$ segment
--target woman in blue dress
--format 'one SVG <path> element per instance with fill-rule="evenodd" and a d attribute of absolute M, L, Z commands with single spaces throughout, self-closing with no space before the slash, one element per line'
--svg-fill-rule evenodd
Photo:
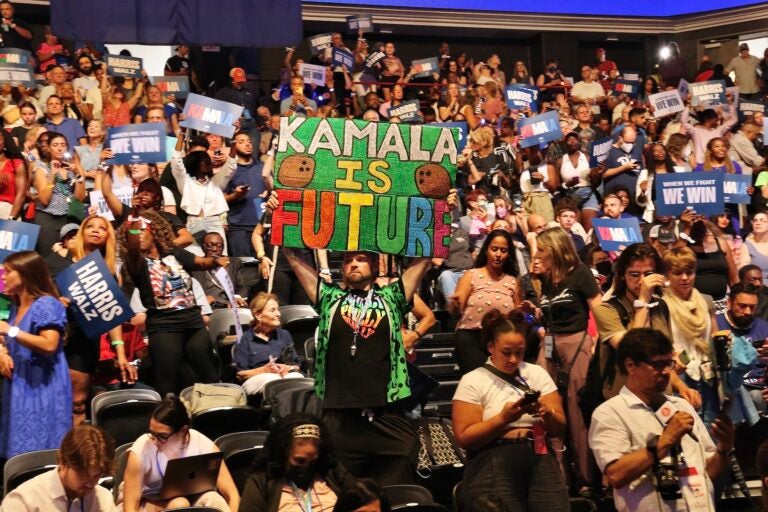
<path fill-rule="evenodd" d="M 58 448 L 64 436 L 72 425 L 72 391 L 66 359 L 63 350 L 63 334 L 66 321 L 66 309 L 58 299 L 58 295 L 43 258 L 34 251 L 22 251 L 11 255 L 3 262 L 4 293 L 12 298 L 13 302 L 8 322 L 0 321 L 0 333 L 3 339 L 0 349 L 0 373 L 5 379 L 0 417 L 0 458 L 9 458 L 17 454 L 37 450 Z"/>

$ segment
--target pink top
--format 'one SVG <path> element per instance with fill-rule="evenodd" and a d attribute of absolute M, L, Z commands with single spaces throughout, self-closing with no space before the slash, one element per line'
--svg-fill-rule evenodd
<path fill-rule="evenodd" d="M 507 274 L 498 280 L 494 280 L 488 277 L 483 268 L 474 268 L 467 271 L 472 276 L 471 285 L 471 292 L 461 318 L 456 328 L 473 330 L 480 329 L 482 319 L 490 310 L 495 309 L 505 315 L 515 309 L 515 300 L 518 288 L 516 278 Z"/>

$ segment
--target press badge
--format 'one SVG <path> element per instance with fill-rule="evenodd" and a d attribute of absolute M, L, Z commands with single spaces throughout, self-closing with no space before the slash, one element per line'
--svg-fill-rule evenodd
<path fill-rule="evenodd" d="M 715 374 L 712 367 L 712 363 L 708 361 L 701 364 L 700 367 L 702 374 L 703 380 L 711 380 L 715 378 Z"/>
<path fill-rule="evenodd" d="M 698 471 L 695 467 L 683 467 L 678 470 L 683 496 L 690 510 L 702 511 L 711 510 L 705 478 Z"/>
<path fill-rule="evenodd" d="M 544 340 L 544 344 L 545 358 L 550 359 L 553 357 L 554 341 L 552 335 L 545 335 Z"/>

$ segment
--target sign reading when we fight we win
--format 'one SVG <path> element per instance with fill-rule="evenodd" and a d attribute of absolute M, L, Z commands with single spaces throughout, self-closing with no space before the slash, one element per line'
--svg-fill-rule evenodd
<path fill-rule="evenodd" d="M 411 256 L 447 257 L 450 243 L 451 222 L 446 199 L 455 181 L 459 133 L 457 129 L 405 124 L 372 123 L 356 120 L 282 117 L 274 174 L 279 203 L 272 220 L 272 244 L 289 247 L 325 248 L 335 250 L 361 250 Z"/>

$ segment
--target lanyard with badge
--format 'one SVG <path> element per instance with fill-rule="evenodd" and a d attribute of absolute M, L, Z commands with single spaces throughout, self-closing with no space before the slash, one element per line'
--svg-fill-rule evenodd
<path fill-rule="evenodd" d="M 360 309 L 358 314 L 354 314 L 352 305 L 358 302 L 353 294 L 348 295 L 348 301 L 351 311 L 350 319 L 353 325 L 353 337 L 350 349 L 350 354 L 353 359 L 356 355 L 357 349 L 357 342 L 364 322 L 373 300 L 373 290 L 371 287 Z M 353 300 L 349 300 L 350 297 Z"/>

